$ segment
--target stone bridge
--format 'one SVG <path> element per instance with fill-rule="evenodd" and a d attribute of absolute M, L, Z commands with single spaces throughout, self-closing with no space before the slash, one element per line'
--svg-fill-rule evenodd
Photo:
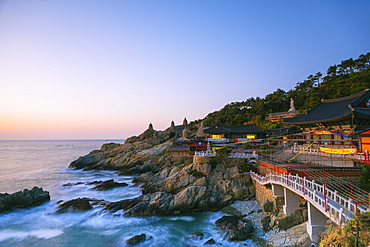
<path fill-rule="evenodd" d="M 341 195 L 336 191 L 332 191 L 325 186 L 317 183 L 313 180 L 311 181 L 303 177 L 303 178 L 297 175 L 275 174 L 271 173 L 265 176 L 261 176 L 252 171 L 250 172 L 252 179 L 263 185 L 271 184 L 274 196 L 277 197 L 284 197 L 284 203 L 283 210 L 285 215 L 289 215 L 295 212 L 299 207 L 299 196 L 303 198 L 307 201 L 308 211 L 307 231 L 310 237 L 313 242 L 318 242 L 320 238 L 320 233 L 326 228 L 328 218 L 336 224 L 342 226 L 352 218 L 357 213 L 363 213 L 367 210 L 363 207 L 359 206 L 359 202 L 355 202 L 351 198 L 347 198 Z"/>

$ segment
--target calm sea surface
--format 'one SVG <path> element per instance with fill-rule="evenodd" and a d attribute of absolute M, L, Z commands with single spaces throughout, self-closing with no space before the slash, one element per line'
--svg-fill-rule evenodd
<path fill-rule="evenodd" d="M 152 238 L 137 246 L 202 246 L 204 242 L 211 238 L 225 246 L 257 246 L 250 240 L 239 242 L 228 242 L 223 240 L 223 236 L 214 228 L 214 222 L 224 214 L 220 212 L 212 213 L 196 213 L 173 216 L 153 217 L 133 217 L 123 216 L 123 212 L 109 213 L 97 208 L 85 212 L 56 214 L 57 202 L 83 197 L 102 199 L 109 201 L 116 201 L 141 195 L 140 187 L 132 183 L 132 176 L 119 176 L 109 171 L 89 171 L 73 170 L 68 168 L 69 164 L 80 156 L 84 155 L 95 149 L 99 149 L 106 141 L 99 140 L 67 141 L 62 141 L 0 141 L 0 193 L 12 193 L 37 186 L 49 191 L 51 196 L 51 201 L 34 208 L 16 210 L 0 214 L 0 246 L 89 246 L 127 246 L 126 239 L 134 235 L 143 233 Z M 85 185 L 63 186 L 64 184 L 71 183 L 94 181 L 104 181 L 112 178 L 119 182 L 127 182 L 129 186 L 106 191 L 98 191 L 92 190 L 92 186 Z M 188 237 L 198 230 L 205 234 L 204 240 L 195 240 Z M 115 141 L 121 143 L 124 141 Z"/>

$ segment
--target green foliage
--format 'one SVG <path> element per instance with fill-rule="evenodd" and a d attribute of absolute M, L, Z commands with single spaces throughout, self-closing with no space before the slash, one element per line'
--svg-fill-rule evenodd
<path fill-rule="evenodd" d="M 251 169 L 252 171 L 252 166 L 249 162 L 248 164 L 248 159 L 244 159 L 242 164 L 241 164 L 238 166 L 239 170 L 240 173 L 249 172 Z"/>
<path fill-rule="evenodd" d="M 360 177 L 361 187 L 365 190 L 369 192 L 370 192 L 370 165 L 363 165 L 362 168 L 363 168 L 361 172 L 360 173 Z"/>
<path fill-rule="evenodd" d="M 205 175 L 205 174 L 199 171 L 194 169 L 191 169 L 187 171 L 188 173 L 188 174 L 192 175 L 196 178 L 198 179 L 206 176 Z"/>
<path fill-rule="evenodd" d="M 216 150 L 217 155 L 222 158 L 224 158 L 228 157 L 228 156 L 230 152 L 230 151 L 227 147 L 223 147 L 221 148 Z"/>
<path fill-rule="evenodd" d="M 290 98 L 294 99 L 296 109 L 303 113 L 316 105 L 322 99 L 330 99 L 347 96 L 361 91 L 366 88 L 370 88 L 370 52 L 364 55 L 360 55 L 358 59 L 348 59 L 343 61 L 337 65 L 330 66 L 327 71 L 324 77 L 322 73 L 318 72 L 314 75 L 309 75 L 306 79 L 301 82 L 297 82 L 294 88 L 286 92 L 279 88 L 274 92 L 269 94 L 264 98 L 253 97 L 241 102 L 233 102 L 226 105 L 220 110 L 208 114 L 204 120 L 204 123 L 207 127 L 216 123 L 223 125 L 240 125 L 253 122 L 259 129 L 276 128 L 263 120 L 268 113 L 281 112 L 287 111 L 290 107 Z"/>
<path fill-rule="evenodd" d="M 358 214 L 347 223 L 343 230 L 338 226 L 333 230 L 324 235 L 320 241 L 319 246 L 322 247 L 330 246 L 337 247 L 354 247 L 352 246 L 362 247 L 369 246 L 370 242 L 370 234 L 369 230 L 370 222 L 369 212 L 367 212 L 362 214 Z"/>

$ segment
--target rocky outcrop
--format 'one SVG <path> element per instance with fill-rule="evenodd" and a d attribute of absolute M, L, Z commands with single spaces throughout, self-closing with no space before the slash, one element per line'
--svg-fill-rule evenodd
<path fill-rule="evenodd" d="M 157 131 L 150 127 L 140 135 L 131 137 L 126 140 L 124 144 L 111 143 L 105 144 L 99 150 L 95 150 L 84 156 L 80 157 L 71 163 L 70 168 L 90 170 L 118 170 L 125 174 L 140 174 L 151 171 L 156 173 L 162 169 L 159 169 L 173 162 L 169 157 L 163 155 L 165 149 L 166 149 L 172 144 L 170 128 L 164 131 Z"/>
<path fill-rule="evenodd" d="M 78 199 L 73 199 L 69 201 L 65 202 L 61 201 L 57 203 L 61 203 L 58 207 L 57 213 L 73 212 L 78 211 L 86 211 L 91 209 L 94 207 L 102 207 L 106 206 L 109 202 L 105 201 L 106 200 L 87 198 L 76 198 Z"/>
<path fill-rule="evenodd" d="M 89 210 L 93 208 L 90 203 L 90 199 L 86 198 L 77 198 L 63 203 L 58 206 L 58 208 L 57 213 L 61 213 L 77 211 L 85 211 Z"/>
<path fill-rule="evenodd" d="M 104 182 L 99 182 L 93 189 L 101 191 L 103 191 L 111 189 L 118 187 L 128 186 L 128 184 L 126 183 L 121 183 L 115 182 L 112 178 L 111 180 L 103 181 Z"/>
<path fill-rule="evenodd" d="M 226 236 L 228 240 L 233 241 L 242 241 L 248 239 L 252 235 L 254 230 L 253 223 L 249 220 L 242 218 L 244 217 L 238 216 L 223 216 L 222 218 L 218 219 L 215 223 L 217 228 L 221 229 L 222 231 L 226 233 Z"/>
<path fill-rule="evenodd" d="M 50 201 L 50 196 L 48 191 L 44 191 L 42 188 L 34 187 L 30 190 L 26 189 L 12 194 L 0 194 L 0 213 L 11 210 L 11 209 L 16 208 L 24 208 L 33 207 L 41 204 L 45 202 Z"/>
<path fill-rule="evenodd" d="M 218 210 L 229 204 L 235 200 L 242 200 L 250 198 L 254 196 L 250 177 L 248 173 L 240 173 L 237 165 L 232 166 L 221 163 L 212 168 L 208 163 L 202 164 L 192 164 L 182 168 L 176 167 L 169 169 L 164 169 L 160 172 L 156 173 L 151 172 L 142 175 L 135 179 L 136 182 L 144 182 L 143 189 L 144 194 L 136 198 L 124 200 L 107 205 L 106 209 L 113 211 L 123 209 L 127 215 L 160 215 L 194 211 L 201 211 Z M 197 174 L 203 174 L 199 177 Z"/>

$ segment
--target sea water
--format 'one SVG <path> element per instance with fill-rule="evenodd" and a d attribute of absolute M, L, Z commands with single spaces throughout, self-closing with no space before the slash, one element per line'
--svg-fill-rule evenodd
<path fill-rule="evenodd" d="M 84 155 L 95 149 L 99 149 L 107 141 L 99 140 L 78 140 L 64 141 L 0 141 L 0 193 L 13 193 L 25 189 L 31 189 L 35 186 L 41 187 L 50 192 L 51 200 L 39 206 L 25 209 L 18 209 L 0 214 L 0 246 L 86 246 L 90 247 L 99 246 L 128 246 L 125 241 L 131 236 L 143 233 L 147 235 L 147 240 L 135 246 L 202 246 L 204 242 L 211 238 L 223 246 L 257 246 L 250 240 L 239 242 L 228 242 L 216 228 L 214 222 L 224 214 L 220 212 L 189 213 L 171 216 L 163 216 L 141 217 L 125 216 L 122 210 L 112 213 L 97 207 L 85 212 L 71 212 L 59 214 L 55 213 L 60 202 L 83 197 L 115 201 L 135 197 L 141 195 L 140 185 L 131 183 L 133 176 L 120 176 L 112 171 L 89 171 L 75 170 L 68 168 L 69 164 L 80 156 Z M 103 181 L 113 179 L 118 182 L 127 182 L 129 186 L 116 188 L 106 191 L 97 191 L 92 189 L 93 185 L 86 185 L 85 182 Z M 197 231 L 204 233 L 203 239 L 194 239 L 190 236 Z M 123 139 L 114 142 L 122 143 Z"/>

